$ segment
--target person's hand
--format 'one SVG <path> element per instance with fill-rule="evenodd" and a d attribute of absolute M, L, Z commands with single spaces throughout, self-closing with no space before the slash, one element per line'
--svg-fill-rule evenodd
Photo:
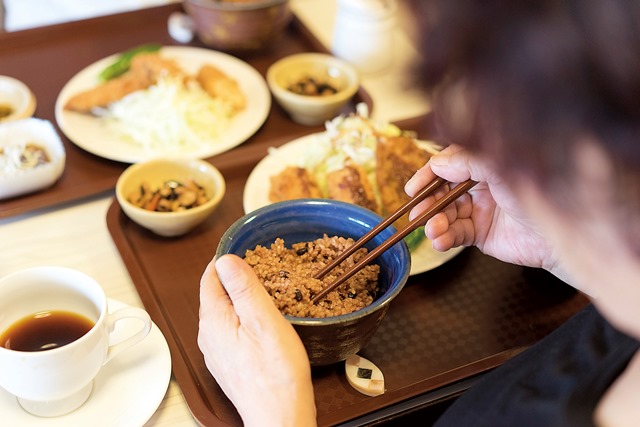
<path fill-rule="evenodd" d="M 306 351 L 294 328 L 279 311 L 249 265 L 235 255 L 226 255 L 209 263 L 201 279 L 200 292 L 200 315 L 198 344 L 204 356 L 206 365 L 222 389 L 235 406 L 247 426 L 316 426 L 316 412 L 311 375 L 311 370 Z"/>
<path fill-rule="evenodd" d="M 532 224 L 507 186 L 487 165 L 458 146 L 452 145 L 437 154 L 406 183 L 405 190 L 409 196 L 413 196 L 437 175 L 453 183 L 462 182 L 470 178 L 478 182 L 478 184 L 443 211 L 429 220 L 425 227 L 425 232 L 436 250 L 443 251 L 459 246 L 476 246 L 484 253 L 504 261 L 526 266 L 545 268 L 551 270 L 555 268 L 556 260 L 553 250 Z M 412 209 L 409 218 L 415 218 L 445 192 L 440 190 Z"/>

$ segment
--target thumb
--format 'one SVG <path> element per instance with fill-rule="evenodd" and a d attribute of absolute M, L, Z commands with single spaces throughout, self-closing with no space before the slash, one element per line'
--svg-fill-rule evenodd
<path fill-rule="evenodd" d="M 240 320 L 243 323 L 251 322 L 258 314 L 261 316 L 268 313 L 277 314 L 280 318 L 280 313 L 262 284 L 251 267 L 242 259 L 235 255 L 224 255 L 217 260 L 215 265 L 218 276 L 229 297 Z"/>

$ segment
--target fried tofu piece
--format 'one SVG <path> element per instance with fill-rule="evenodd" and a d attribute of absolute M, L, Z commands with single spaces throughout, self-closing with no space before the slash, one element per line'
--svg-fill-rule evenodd
<path fill-rule="evenodd" d="M 322 198 L 321 192 L 317 184 L 306 169 L 298 167 L 291 166 L 286 168 L 280 173 L 271 177 L 270 182 L 271 184 L 269 194 L 270 201 L 274 202 L 304 198 Z"/>
<path fill-rule="evenodd" d="M 375 212 L 379 214 L 379 207 L 375 195 L 373 187 L 367 176 L 366 171 L 361 167 L 355 164 L 348 163 L 342 169 L 331 172 L 327 176 L 328 194 L 329 198 L 359 205 Z"/>
<path fill-rule="evenodd" d="M 130 69 L 122 75 L 71 97 L 63 107 L 68 110 L 84 113 L 91 113 L 94 108 L 105 108 L 110 104 L 117 101 L 134 92 L 146 89 L 157 82 L 159 77 L 163 74 L 182 76 L 183 72 L 174 61 L 160 57 L 157 53 L 137 54 L 132 60 Z"/>
<path fill-rule="evenodd" d="M 242 110 L 246 107 L 246 98 L 237 81 L 227 75 L 217 68 L 211 65 L 203 65 L 200 69 L 196 77 L 196 79 L 203 89 L 212 97 L 221 99 L 233 107 L 234 112 L 238 112 Z"/>
<path fill-rule="evenodd" d="M 409 198 L 404 190 L 405 183 L 414 175 L 417 170 L 430 160 L 431 154 L 418 146 L 413 138 L 402 136 L 385 138 L 378 141 L 376 149 L 376 180 L 380 193 L 383 215 L 388 215 L 404 204 Z M 408 223 L 408 214 L 404 214 L 394 224 L 398 229 Z"/>

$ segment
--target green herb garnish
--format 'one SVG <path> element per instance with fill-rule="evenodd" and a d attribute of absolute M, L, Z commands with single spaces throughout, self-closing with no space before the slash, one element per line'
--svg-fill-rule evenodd
<path fill-rule="evenodd" d="M 417 248 L 420 244 L 426 237 L 425 235 L 424 226 L 421 226 L 416 229 L 406 236 L 404 239 L 408 247 L 410 252 Z"/>
<path fill-rule="evenodd" d="M 120 55 L 115 62 L 110 65 L 101 72 L 98 77 L 100 81 L 104 82 L 119 76 L 129 70 L 132 58 L 141 53 L 151 53 L 159 51 L 162 46 L 159 44 L 151 43 L 149 44 L 141 45 L 126 51 L 121 54 Z"/>

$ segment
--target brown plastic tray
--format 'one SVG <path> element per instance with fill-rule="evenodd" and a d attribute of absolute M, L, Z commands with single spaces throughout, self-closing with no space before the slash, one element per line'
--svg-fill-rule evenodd
<path fill-rule="evenodd" d="M 140 44 L 153 42 L 165 45 L 178 45 L 167 33 L 167 21 L 170 14 L 183 9 L 179 3 L 164 6 L 22 31 L 4 33 L 0 32 L 0 74 L 17 78 L 29 86 L 37 98 L 36 117 L 52 121 L 62 138 L 67 154 L 66 168 L 62 178 L 53 186 L 39 192 L 0 201 L 0 218 L 9 217 L 41 208 L 77 200 L 113 189 L 118 177 L 128 164 L 101 158 L 85 151 L 69 141 L 59 129 L 55 120 L 54 106 L 59 92 L 69 79 L 85 67 L 102 58 Z M 240 57 L 264 75 L 269 65 L 279 58 L 296 53 L 309 51 L 313 52 L 326 51 L 322 45 L 295 16 L 282 38 L 269 49 L 256 54 Z M 242 145 L 251 145 L 283 136 L 291 137 L 322 130 L 322 126 L 312 127 L 295 124 L 274 102 L 266 121 L 259 131 Z M 371 99 L 362 88 L 344 110 L 353 110 L 356 102 L 366 102 L 371 107 Z M 189 46 L 204 47 L 196 38 Z"/>
<path fill-rule="evenodd" d="M 495 367 L 547 334 L 587 303 L 583 296 L 545 272 L 506 264 L 486 256 L 474 249 L 466 249 L 451 261 L 435 270 L 411 277 L 406 287 L 393 303 L 379 330 L 362 354 L 380 367 L 385 377 L 387 393 L 373 398 L 362 395 L 348 385 L 342 364 L 315 369 L 313 375 L 319 425 L 336 425 L 387 407 L 389 414 L 402 403 L 480 374 Z M 244 146 L 211 160 L 221 170 L 227 181 L 227 192 L 220 207 L 208 221 L 187 235 L 179 238 L 161 238 L 138 226 L 127 218 L 115 200 L 107 212 L 108 228 L 146 308 L 165 335 L 171 349 L 174 373 L 194 417 L 204 426 L 241 425 L 239 416 L 207 370 L 197 345 L 199 280 L 206 265 L 213 255 L 221 235 L 238 218 L 243 215 L 242 196 L 246 178 L 256 163 L 266 154 L 269 145 L 278 146 L 287 141 L 282 139 L 259 145 Z M 424 136 L 430 125 L 424 116 L 398 123 L 402 128 L 416 130 Z"/>

